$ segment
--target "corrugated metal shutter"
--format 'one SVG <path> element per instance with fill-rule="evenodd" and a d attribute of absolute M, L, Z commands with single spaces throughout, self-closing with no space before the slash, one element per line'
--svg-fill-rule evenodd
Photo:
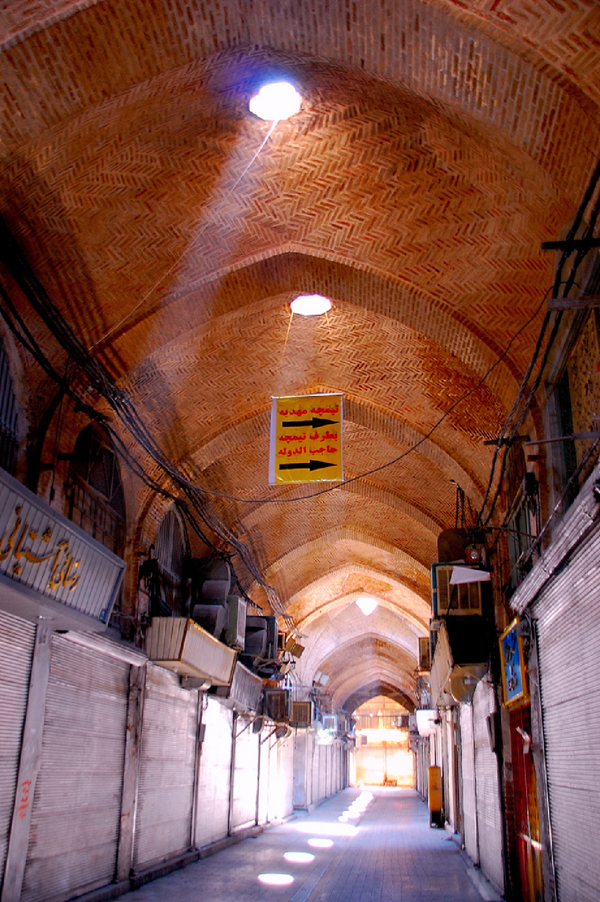
<path fill-rule="evenodd" d="M 193 803 L 198 694 L 182 689 L 176 675 L 158 666 L 148 665 L 144 706 L 134 844 L 134 869 L 137 873 L 153 863 L 173 856 L 188 849 L 191 842 L 191 823 Z"/>
<path fill-rule="evenodd" d="M 35 625 L 0 611 L 0 888 L 6 860 L 9 833 L 13 811 L 22 735 L 27 703 L 29 681 L 35 636 Z"/>
<path fill-rule="evenodd" d="M 479 682 L 473 698 L 473 723 L 475 743 L 475 762 L 480 865 L 490 880 L 502 891 L 504 885 L 502 824 L 497 759 L 491 748 L 486 717 L 496 710 L 495 693 L 493 687 L 484 682 Z"/>
<path fill-rule="evenodd" d="M 281 807 L 281 818 L 293 815 L 293 803 L 294 749 L 293 738 L 289 737 L 285 741 L 278 745 L 278 771 L 279 775 L 277 792 L 281 795 L 282 802 Z"/>
<path fill-rule="evenodd" d="M 125 739 L 129 665 L 72 643 L 59 636 L 53 636 L 42 750 L 42 761 L 33 802 L 29 846 L 21 902 L 67 899 L 111 882 L 115 873 L 120 815 Z"/>
<path fill-rule="evenodd" d="M 600 592 L 600 539 L 595 537 L 541 595 L 533 609 L 537 622 L 540 681 L 546 755 L 546 764 L 558 893 L 561 902 L 596 902 L 600 896 L 600 859 L 597 846 L 598 824 L 600 820 L 600 797 L 598 793 L 600 782 L 600 714 L 597 688 L 600 675 L 600 622 L 598 615 Z"/>
<path fill-rule="evenodd" d="M 471 705 L 460 705 L 461 746 L 462 750 L 461 760 L 462 774 L 462 794 L 464 839 L 466 851 L 475 863 L 479 864 L 479 857 L 477 833 L 476 795 L 475 780 L 475 759 L 473 725 L 473 710 Z"/>
<path fill-rule="evenodd" d="M 291 736 L 284 739 L 275 741 L 274 736 L 270 745 L 266 743 L 262 746 L 261 759 L 261 799 L 265 801 L 261 806 L 261 823 L 283 818 L 293 813 L 293 764 L 294 742 Z"/>
<path fill-rule="evenodd" d="M 195 844 L 200 848 L 227 836 L 228 828 L 230 772 L 233 712 L 210 696 L 202 716 L 205 727 L 200 763 Z"/>
<path fill-rule="evenodd" d="M 255 824 L 256 818 L 257 783 L 258 779 L 258 746 L 260 735 L 252 733 L 252 727 L 245 728 L 248 724 L 246 718 L 239 717 L 237 721 L 236 728 L 237 736 L 236 740 L 231 831 L 233 832 Z M 265 729 L 269 729 L 268 723 Z"/>

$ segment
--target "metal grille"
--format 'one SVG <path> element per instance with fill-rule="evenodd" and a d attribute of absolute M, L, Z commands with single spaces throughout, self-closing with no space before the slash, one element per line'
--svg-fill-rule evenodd
<path fill-rule="evenodd" d="M 162 578 L 161 582 L 169 608 L 179 613 L 183 613 L 183 586 L 182 581 L 183 563 L 186 552 L 186 538 L 177 514 L 174 510 L 169 510 L 162 521 L 157 534 L 155 546 L 156 557 L 159 563 Z"/>
<path fill-rule="evenodd" d="M 74 449 L 66 492 L 66 515 L 100 543 L 120 557 L 123 553 L 125 534 L 125 509 L 124 496 L 116 457 L 108 439 L 93 424 L 81 431 Z M 121 592 L 112 611 L 110 624 L 119 628 L 121 620 Z"/>

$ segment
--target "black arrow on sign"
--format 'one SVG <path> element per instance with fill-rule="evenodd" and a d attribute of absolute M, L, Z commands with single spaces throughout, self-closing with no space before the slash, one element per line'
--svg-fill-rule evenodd
<path fill-rule="evenodd" d="M 327 419 L 315 418 L 311 420 L 295 421 L 283 421 L 281 425 L 284 427 L 306 427 L 317 428 L 328 425 L 338 424 L 340 422 Z"/>
<path fill-rule="evenodd" d="M 311 459 L 309 463 L 299 463 L 279 464 L 279 470 L 308 469 L 311 471 L 327 467 L 335 466 L 334 463 Z"/>

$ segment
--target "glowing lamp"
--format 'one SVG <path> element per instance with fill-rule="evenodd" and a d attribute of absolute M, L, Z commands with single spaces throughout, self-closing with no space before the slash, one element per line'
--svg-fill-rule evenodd
<path fill-rule="evenodd" d="M 289 118 L 300 110 L 302 99 L 291 83 L 282 81 L 264 85 L 249 101 L 249 108 L 251 113 L 264 120 L 277 121 Z"/>
<path fill-rule="evenodd" d="M 331 309 L 331 301 L 327 298 L 317 294 L 312 295 L 300 295 L 293 300 L 290 305 L 293 313 L 305 316 L 315 316 L 324 314 Z"/>

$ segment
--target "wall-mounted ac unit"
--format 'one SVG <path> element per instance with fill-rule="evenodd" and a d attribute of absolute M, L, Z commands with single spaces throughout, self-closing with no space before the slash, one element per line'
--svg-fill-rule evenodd
<path fill-rule="evenodd" d="M 192 620 L 185 618 L 153 618 L 146 636 L 146 649 L 149 659 L 183 676 L 206 678 L 214 685 L 228 685 L 231 681 L 236 661 L 235 651 L 219 642 Z"/>
<path fill-rule="evenodd" d="M 225 604 L 231 588 L 231 569 L 229 564 L 222 560 L 215 559 L 209 563 L 204 574 L 204 580 L 201 587 L 201 593 L 202 603 L 207 604 Z"/>
<path fill-rule="evenodd" d="M 225 640 L 227 645 L 240 651 L 244 650 L 247 614 L 247 604 L 245 600 L 239 596 L 233 595 L 228 595 L 228 623 L 226 631 Z"/>
<path fill-rule="evenodd" d="M 419 661 L 418 670 L 422 673 L 428 673 L 431 669 L 431 643 L 429 637 L 419 637 Z"/>
<path fill-rule="evenodd" d="M 231 707 L 238 712 L 258 712 L 262 709 L 263 693 L 263 680 L 246 668 L 238 661 L 235 666 L 231 686 L 220 687 L 215 690 L 215 694 L 223 700 L 227 707 Z"/>
<path fill-rule="evenodd" d="M 313 705 L 311 701 L 294 701 L 291 706 L 291 714 L 290 721 L 291 725 L 297 728 L 307 728 L 311 726 L 313 719 Z"/>
<path fill-rule="evenodd" d="M 482 615 L 482 590 L 480 581 L 452 585 L 450 581 L 454 567 L 452 564 L 440 563 L 433 563 L 431 567 L 432 593 L 432 605 L 434 617 L 450 615 Z M 489 580 L 489 573 L 484 575 Z M 463 564 L 461 565 L 463 569 L 467 566 Z"/>
<path fill-rule="evenodd" d="M 338 729 L 338 720 L 337 715 L 326 714 L 322 716 L 323 729 L 333 733 L 337 735 Z"/>
<path fill-rule="evenodd" d="M 292 636 L 288 636 L 285 643 L 285 651 L 292 655 L 296 659 L 300 658 L 304 650 L 304 646 L 298 643 Z"/>
<path fill-rule="evenodd" d="M 264 698 L 263 713 L 274 722 L 288 722 L 289 718 L 289 696 L 287 690 L 271 689 L 265 689 L 264 694 Z"/>

